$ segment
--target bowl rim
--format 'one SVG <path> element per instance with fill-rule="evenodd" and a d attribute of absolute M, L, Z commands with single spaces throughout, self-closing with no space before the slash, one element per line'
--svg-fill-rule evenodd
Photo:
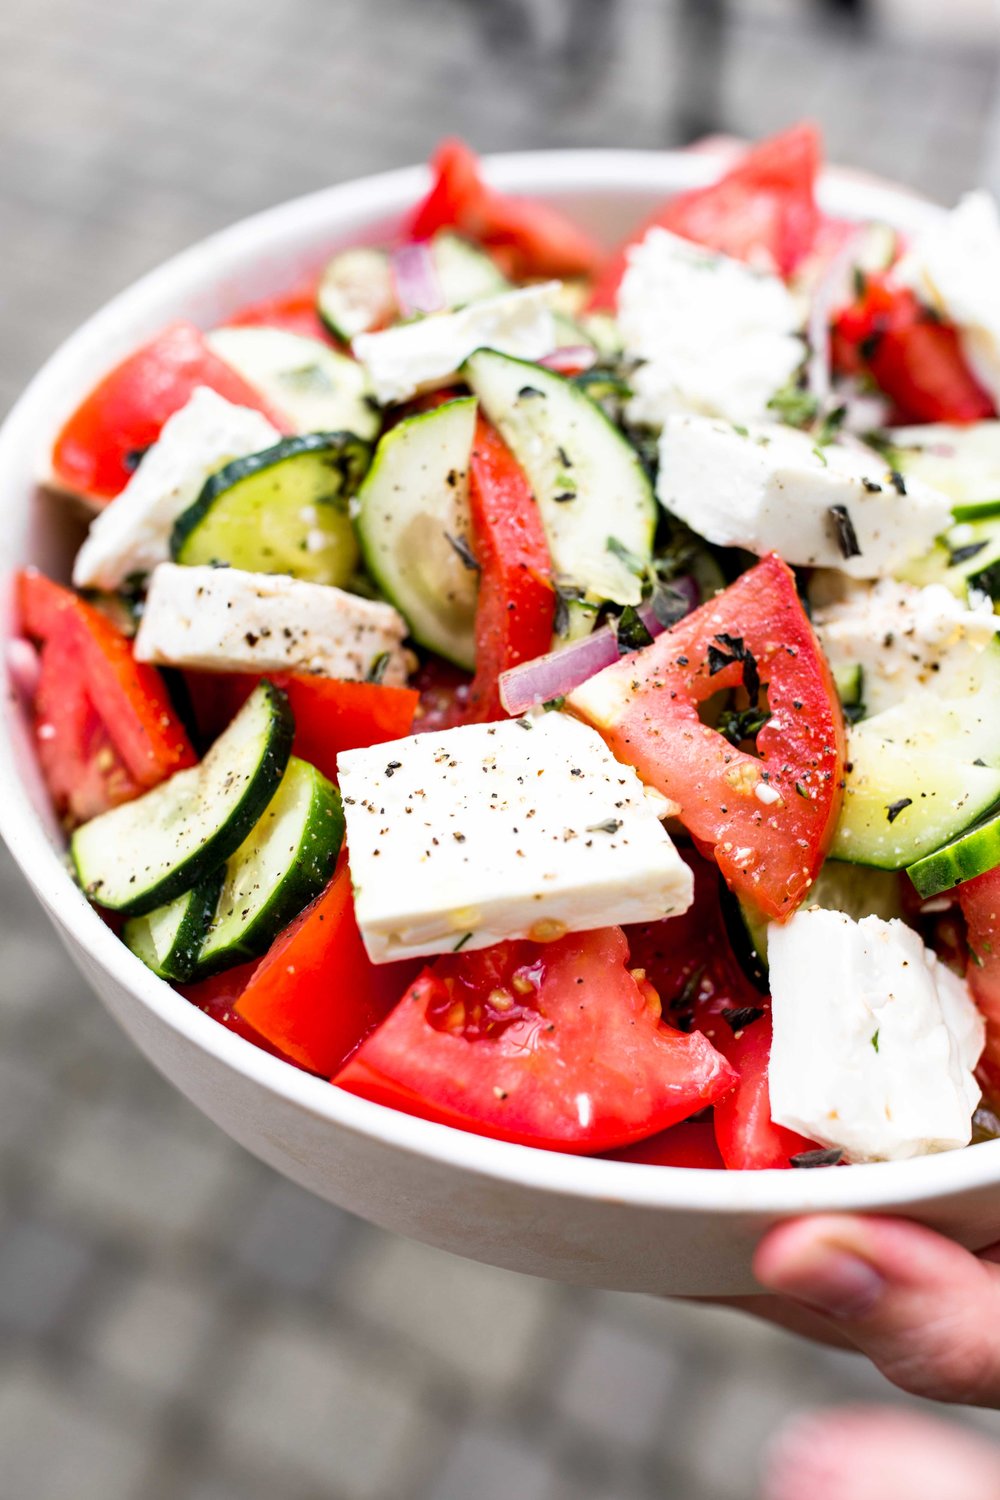
<path fill-rule="evenodd" d="M 264 1092 L 321 1120 L 382 1145 L 459 1172 L 558 1197 L 622 1204 L 655 1212 L 780 1215 L 822 1211 L 891 1210 L 1000 1184 L 1000 1141 L 911 1161 L 854 1165 L 850 1171 L 718 1171 L 657 1166 L 565 1154 L 496 1140 L 421 1119 L 357 1097 L 270 1054 L 215 1022 L 145 968 L 89 906 L 29 801 L 15 759 L 9 710 L 0 723 L 0 834 L 51 918 L 109 977 L 166 1027 Z M 429 182 L 427 167 L 406 167 L 336 185 L 246 217 L 165 261 L 107 302 L 58 347 L 31 381 L 0 427 L 0 474 L 54 408 L 65 370 L 82 361 L 92 373 L 107 367 L 116 328 L 189 293 L 227 266 L 245 265 L 294 244 L 306 233 L 328 226 L 332 242 L 352 221 L 396 216 L 417 200 Z M 487 178 L 500 188 L 550 196 L 623 192 L 672 193 L 710 181 L 719 166 L 710 153 L 605 149 L 506 153 L 483 158 Z M 909 191 L 852 173 L 824 173 L 819 198 L 828 210 L 852 218 L 883 217 L 904 230 L 915 230 L 941 211 Z M 1 640 L 10 635 L 8 607 Z M 14 700 L 9 681 L 4 702 Z"/>

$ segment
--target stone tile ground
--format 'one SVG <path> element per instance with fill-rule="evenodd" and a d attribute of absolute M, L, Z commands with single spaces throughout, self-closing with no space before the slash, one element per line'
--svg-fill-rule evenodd
<path fill-rule="evenodd" d="M 88 996 L 4 855 L 0 885 L 0 1500 L 507 1500 L 750 1500 L 757 1454 L 784 1414 L 827 1401 L 889 1395 L 872 1372 L 727 1314 L 560 1288 L 469 1265 L 367 1228 L 280 1181 L 229 1143 L 155 1076 Z M 963 0 L 959 36 L 941 23 L 951 8 L 894 0 L 866 38 L 822 22 L 818 0 L 759 0 L 734 6 L 717 75 L 694 62 L 674 4 L 658 0 L 293 0 L 254 8 L 229 0 L 3 0 L 0 24 L 0 407 L 85 313 L 164 256 L 244 213 L 334 180 L 420 158 L 444 132 L 461 131 L 481 148 L 573 144 L 666 145 L 697 122 L 759 133 L 807 111 L 824 124 L 833 154 L 951 199 L 995 161 L 997 38 L 988 0 Z M 919 11 L 916 40 L 898 29 Z"/>

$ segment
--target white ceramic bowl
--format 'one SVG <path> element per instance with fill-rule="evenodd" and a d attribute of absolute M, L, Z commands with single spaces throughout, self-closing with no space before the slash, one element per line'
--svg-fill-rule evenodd
<path fill-rule="evenodd" d="M 8 685 L 0 734 L 0 830 L 68 950 L 107 1007 L 158 1069 L 233 1138 L 298 1183 L 368 1220 L 461 1254 L 560 1280 L 657 1293 L 732 1294 L 753 1290 L 750 1257 L 763 1228 L 781 1219 L 817 1210 L 886 1211 L 915 1217 L 976 1248 L 1000 1239 L 1000 1142 L 912 1162 L 812 1172 L 713 1173 L 574 1158 L 492 1141 L 412 1118 L 346 1094 L 260 1051 L 206 1017 L 149 972 L 106 928 L 71 881 L 37 770 L 26 725 Z M 103 371 L 170 319 L 181 315 L 209 327 L 246 301 L 277 291 L 320 264 L 336 245 L 385 237 L 428 185 L 423 168 L 399 171 L 326 190 L 250 219 L 175 258 L 109 303 L 53 356 L 29 387 L 0 432 L 0 570 L 4 588 L 3 636 L 10 633 L 10 579 L 14 569 L 30 560 L 64 577 L 80 531 L 65 503 L 36 489 L 34 478 L 60 421 Z M 571 151 L 496 157 L 487 166 L 496 186 L 549 198 L 610 245 L 667 194 L 708 180 L 715 164 L 697 155 L 609 151 Z M 823 184 L 826 207 L 851 218 L 878 215 L 912 230 L 938 211 L 911 196 L 864 180 L 832 177 Z"/>

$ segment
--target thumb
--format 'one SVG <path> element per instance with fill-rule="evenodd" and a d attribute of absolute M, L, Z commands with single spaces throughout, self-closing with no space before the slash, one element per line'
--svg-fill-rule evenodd
<path fill-rule="evenodd" d="M 780 1226 L 765 1238 L 755 1255 L 755 1275 L 765 1288 L 821 1312 L 896 1385 L 909 1392 L 945 1401 L 1000 1408 L 1000 1266 L 976 1256 L 929 1230 L 900 1220 L 821 1216 Z"/>

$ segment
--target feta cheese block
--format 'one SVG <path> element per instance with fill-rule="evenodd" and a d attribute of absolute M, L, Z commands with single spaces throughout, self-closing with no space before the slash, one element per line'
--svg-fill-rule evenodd
<path fill-rule="evenodd" d="M 764 418 L 770 399 L 788 382 L 805 358 L 805 346 L 799 334 L 804 317 L 779 276 L 758 271 L 726 255 L 715 253 L 656 226 L 628 252 L 628 265 L 618 295 L 619 324 L 626 354 L 639 362 L 630 380 L 634 395 L 627 412 L 632 423 L 658 428 L 672 412 L 692 412 L 742 422 Z"/>
<path fill-rule="evenodd" d="M 1000 216 L 995 200 L 985 190 L 966 194 L 950 214 L 945 214 L 918 235 L 895 271 L 896 279 L 912 288 L 921 300 L 957 326 L 962 349 L 973 372 L 996 404 L 1000 405 L 1000 285 L 996 269 L 1000 262 Z"/>
<path fill-rule="evenodd" d="M 338 756 L 357 920 L 368 953 L 374 962 L 485 947 L 506 938 L 554 939 L 564 933 L 656 919 L 686 911 L 693 897 L 692 877 L 660 821 L 674 805 L 644 787 L 632 768 L 616 762 L 595 730 L 556 710 L 536 717 L 427 733 Z"/>
<path fill-rule="evenodd" d="M 405 685 L 408 661 L 402 643 L 407 631 L 405 621 L 392 606 L 353 595 L 336 587 L 297 580 L 286 575 L 258 574 L 235 569 L 162 563 L 154 570 L 135 643 L 135 658 L 159 664 L 210 671 L 289 672 L 316 674 L 348 681 L 364 681 L 381 655 L 389 654 L 381 681 L 389 685 Z"/>
<path fill-rule="evenodd" d="M 436 314 L 374 333 L 358 335 L 351 346 L 356 357 L 365 367 L 376 398 L 383 404 L 404 401 L 421 391 L 445 384 L 456 375 L 467 358 L 479 348 L 489 348 L 521 359 L 536 360 L 553 351 L 559 341 L 553 308 L 561 283 L 551 282 L 522 288 L 479 301 L 455 312 Z"/>
<path fill-rule="evenodd" d="M 996 638 L 1000 623 L 989 601 L 970 609 L 942 584 L 920 586 L 885 578 L 871 586 L 859 585 L 844 599 L 813 611 L 812 622 L 833 671 L 861 666 L 861 700 L 869 717 L 878 714 L 916 692 L 926 690 L 955 696 L 979 691 L 986 670 L 995 679 L 999 664 L 989 660 L 1000 652 Z"/>
<path fill-rule="evenodd" d="M 810 434 L 778 424 L 736 425 L 701 416 L 675 415 L 668 417 L 660 438 L 657 495 L 663 506 L 713 544 L 742 547 L 761 556 L 775 549 L 790 564 L 836 568 L 858 579 L 888 575 L 908 559 L 927 550 L 952 519 L 948 498 L 917 481 L 893 478 L 882 458 L 872 450 L 835 442 L 819 448 Z"/>
<path fill-rule="evenodd" d="M 969 1145 L 980 1089 L 973 1075 L 984 1046 L 984 1025 L 963 981 L 943 965 L 904 922 L 869 916 L 857 921 L 840 912 L 811 908 L 798 911 L 787 923 L 768 925 L 768 946 L 774 1034 L 769 1073 L 772 1119 L 828 1147 L 841 1149 L 850 1161 L 899 1160 Z"/>
<path fill-rule="evenodd" d="M 169 543 L 174 521 L 197 497 L 207 479 L 231 461 L 269 448 L 281 440 L 279 431 L 259 412 L 232 404 L 207 387 L 198 387 L 185 405 L 167 420 L 157 441 L 146 452 L 126 487 L 95 518 L 74 563 L 73 581 L 76 586 L 114 590 L 132 576 L 145 574 L 170 556 Z"/>

